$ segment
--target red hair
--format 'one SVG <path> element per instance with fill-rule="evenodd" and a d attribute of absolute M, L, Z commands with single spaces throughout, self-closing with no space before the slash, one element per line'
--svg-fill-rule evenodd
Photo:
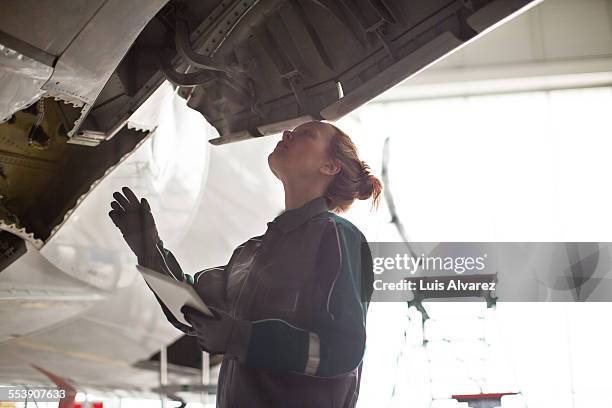
<path fill-rule="evenodd" d="M 324 122 L 331 126 L 335 131 L 330 142 L 329 151 L 331 157 L 339 162 L 341 169 L 335 176 L 333 180 L 327 188 L 324 195 L 332 212 L 343 212 L 349 209 L 355 199 L 364 200 L 372 198 L 372 208 L 377 208 L 379 204 L 380 196 L 383 187 L 381 181 L 370 172 L 370 167 L 363 161 L 359 159 L 357 148 L 348 135 L 337 127 L 328 122 Z"/>

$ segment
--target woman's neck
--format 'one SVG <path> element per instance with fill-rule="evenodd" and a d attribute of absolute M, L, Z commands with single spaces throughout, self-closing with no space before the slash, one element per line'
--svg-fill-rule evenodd
<path fill-rule="evenodd" d="M 325 186 L 313 185 L 313 183 L 305 183 L 304 185 L 283 183 L 285 192 L 285 209 L 288 210 L 297 208 L 314 199 L 323 195 L 325 191 Z"/>

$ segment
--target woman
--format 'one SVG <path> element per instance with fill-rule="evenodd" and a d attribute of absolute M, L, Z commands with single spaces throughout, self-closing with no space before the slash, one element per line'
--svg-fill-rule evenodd
<path fill-rule="evenodd" d="M 139 200 L 127 187 L 115 193 L 110 216 L 123 233 L 126 240 L 137 255 L 140 264 L 174 275 L 178 279 L 192 284 L 203 299 L 214 309 L 217 319 L 208 318 L 188 306 L 182 309 L 192 328 L 177 321 L 160 301 L 167 317 L 177 328 L 197 337 L 202 348 L 211 353 L 224 353 L 218 384 L 217 405 L 221 407 L 354 407 L 357 401 L 366 336 L 366 315 L 372 291 L 372 258 L 365 237 L 352 223 L 334 213 L 347 210 L 355 200 L 373 198 L 373 206 L 377 206 L 382 187 L 380 181 L 370 173 L 368 166 L 358 158 L 356 147 L 344 132 L 327 122 L 312 121 L 285 132 L 268 159 L 270 170 L 284 185 L 286 210 L 269 223 L 265 234 L 249 239 L 235 249 L 227 265 L 198 272 L 193 277 L 183 273 L 171 252 L 164 248 L 158 234 L 146 199 Z"/>

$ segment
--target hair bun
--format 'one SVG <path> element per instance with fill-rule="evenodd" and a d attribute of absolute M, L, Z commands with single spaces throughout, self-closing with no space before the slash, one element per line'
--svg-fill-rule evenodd
<path fill-rule="evenodd" d="M 357 197 L 357 198 L 361 200 L 365 200 L 371 197 L 374 189 L 374 187 L 372 179 L 374 176 L 370 174 L 365 174 L 361 179 L 359 187 L 359 191 Z"/>
<path fill-rule="evenodd" d="M 356 198 L 361 200 L 365 200 L 371 197 L 373 193 L 375 186 L 374 188 L 375 181 L 374 183 L 375 176 L 371 175 L 370 168 L 364 161 L 360 161 L 361 171 L 359 190 Z"/>
<path fill-rule="evenodd" d="M 334 129 L 335 133 L 330 146 L 330 156 L 340 162 L 341 167 L 341 171 L 335 175 L 332 182 L 327 187 L 325 194 L 329 201 L 330 211 L 339 212 L 343 212 L 349 209 L 355 199 L 365 200 L 372 198 L 372 208 L 377 207 L 382 187 L 382 183 L 370 172 L 370 168 L 364 161 L 359 159 L 357 149 L 348 135 L 333 125 L 329 124 Z"/>

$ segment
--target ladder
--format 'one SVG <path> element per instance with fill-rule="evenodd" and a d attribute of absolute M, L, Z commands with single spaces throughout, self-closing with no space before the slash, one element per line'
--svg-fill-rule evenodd
<path fill-rule="evenodd" d="M 495 341 L 496 333 L 496 299 L 492 291 L 432 291 L 422 292 L 415 289 L 412 300 L 407 302 L 409 323 L 406 332 L 406 346 L 398 360 L 403 360 L 405 367 L 404 371 L 419 368 L 422 379 L 418 387 L 425 396 L 414 405 L 432 408 L 467 408 L 526 407 L 522 396 L 514 384 L 514 380 L 508 381 L 508 366 L 496 365 L 495 351 L 499 354 L 499 348 Z M 489 282 L 496 281 L 496 275 L 461 275 L 461 282 Z M 410 279 L 444 282 L 457 277 L 443 276 L 430 276 Z M 396 388 L 401 388 L 401 380 Z"/>

